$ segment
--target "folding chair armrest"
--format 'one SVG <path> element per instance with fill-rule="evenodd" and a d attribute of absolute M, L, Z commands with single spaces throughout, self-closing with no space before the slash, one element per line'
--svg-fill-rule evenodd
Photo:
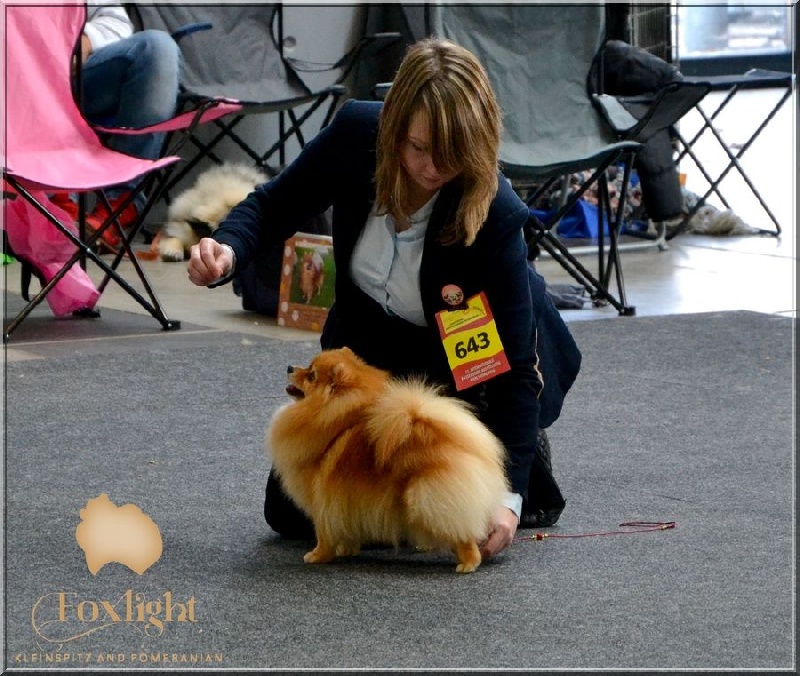
<path fill-rule="evenodd" d="M 628 111 L 617 97 L 606 94 L 592 94 L 593 103 L 599 110 L 608 124 L 617 134 L 621 138 L 627 135 L 627 133 L 639 123 L 639 120 Z"/>
<path fill-rule="evenodd" d="M 391 86 L 392 82 L 379 82 L 374 85 L 371 91 L 372 99 L 379 100 L 384 100 Z"/>
<path fill-rule="evenodd" d="M 392 44 L 402 40 L 402 34 L 398 32 L 378 32 L 376 33 L 368 34 L 362 37 L 354 48 L 351 50 L 353 59 L 357 59 L 366 48 L 374 49 L 374 53 L 379 53 Z"/>
<path fill-rule="evenodd" d="M 658 91 L 652 99 L 644 115 L 639 119 L 638 124 L 627 132 L 625 138 L 638 141 L 644 143 L 655 134 L 672 126 L 691 110 L 696 104 L 706 96 L 711 89 L 711 85 L 707 81 L 699 82 L 676 81 L 667 85 Z M 623 106 L 642 102 L 642 97 L 623 97 L 619 100 Z"/>
<path fill-rule="evenodd" d="M 693 82 L 709 82 L 712 91 L 725 91 L 735 87 L 742 89 L 749 89 L 773 87 L 789 87 L 794 79 L 794 74 L 790 72 L 775 71 L 753 68 L 740 75 L 724 75 L 704 77 L 696 76 L 684 76 L 685 80 Z"/>
<path fill-rule="evenodd" d="M 390 42 L 394 42 L 402 38 L 401 33 L 397 32 L 379 32 L 367 36 L 373 41 L 378 41 L 389 40 Z"/>
<path fill-rule="evenodd" d="M 673 125 L 698 103 L 712 89 L 707 81 L 699 82 L 676 81 L 665 86 L 652 95 L 626 96 L 614 96 L 606 94 L 592 94 L 593 101 L 602 113 L 606 120 L 622 139 L 633 140 L 644 143 L 656 133 Z M 644 109 L 643 114 L 631 113 L 637 109 Z"/>

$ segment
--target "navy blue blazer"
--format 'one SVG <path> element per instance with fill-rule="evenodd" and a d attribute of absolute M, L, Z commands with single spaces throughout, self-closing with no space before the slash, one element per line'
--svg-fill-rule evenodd
<path fill-rule="evenodd" d="M 421 328 L 389 315 L 355 286 L 349 273 L 352 254 L 375 199 L 374 177 L 380 102 L 347 101 L 334 118 L 277 177 L 259 187 L 231 212 L 212 236 L 233 247 L 238 267 L 246 266 L 265 242 L 288 239 L 313 217 L 332 207 L 333 250 L 336 269 L 336 300 L 320 339 L 323 349 L 347 345 L 367 361 L 398 374 L 422 373 L 453 390 L 453 380 L 438 332 L 435 313 L 449 308 L 441 294 L 447 285 L 459 286 L 466 298 L 485 292 L 512 370 L 457 394 L 474 405 L 480 417 L 503 442 L 509 454 L 508 473 L 513 491 L 527 497 L 527 485 L 539 427 L 548 427 L 558 417 L 566 394 L 578 373 L 581 355 L 559 313 L 546 293 L 544 279 L 529 265 L 523 231 L 529 210 L 502 175 L 486 221 L 472 246 L 442 245 L 437 237 L 458 206 L 461 190 L 457 181 L 442 187 L 429 221 L 420 269 L 420 290 L 428 327 Z"/>

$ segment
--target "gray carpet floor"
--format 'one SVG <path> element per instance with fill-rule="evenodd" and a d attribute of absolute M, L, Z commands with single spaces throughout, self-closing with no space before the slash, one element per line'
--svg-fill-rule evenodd
<path fill-rule="evenodd" d="M 590 670 L 795 670 L 793 320 L 758 313 L 734 312 L 650 318 L 619 318 L 572 323 L 585 364 L 560 420 L 550 429 L 554 469 L 568 502 L 552 534 L 587 536 L 521 542 L 471 575 L 456 575 L 450 555 L 376 549 L 326 566 L 305 565 L 301 559 L 309 543 L 282 541 L 262 521 L 263 491 L 269 464 L 262 440 L 271 411 L 283 401 L 286 364 L 306 362 L 317 350 L 315 342 L 286 342 L 222 332 L 130 342 L 94 352 L 38 348 L 40 358 L 7 362 L 5 390 L 5 659 L 7 668 L 169 668 Z M 161 557 L 141 575 L 112 562 L 92 576 L 75 536 L 82 508 L 103 492 L 117 505 L 133 503 L 158 525 L 164 542 Z M 632 520 L 676 522 L 674 530 L 598 536 Z"/>

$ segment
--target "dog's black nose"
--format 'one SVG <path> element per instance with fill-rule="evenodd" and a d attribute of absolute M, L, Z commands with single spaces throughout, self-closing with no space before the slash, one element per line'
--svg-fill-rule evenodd
<path fill-rule="evenodd" d="M 291 365 L 290 364 L 287 368 L 287 372 L 288 374 L 292 374 L 294 371 L 294 367 Z"/>

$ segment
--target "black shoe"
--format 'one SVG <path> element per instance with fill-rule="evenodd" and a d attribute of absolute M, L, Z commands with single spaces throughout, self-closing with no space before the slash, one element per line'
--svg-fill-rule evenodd
<path fill-rule="evenodd" d="M 551 488 L 547 504 L 528 505 L 527 500 L 523 500 L 522 512 L 518 528 L 536 528 L 549 527 L 556 524 L 566 504 L 552 477 L 551 451 L 548 437 L 544 429 L 540 429 L 537 440 L 537 457 L 532 468 L 532 474 L 539 466 L 548 477 Z M 529 482 L 529 494 L 537 494 L 533 480 Z"/>
<path fill-rule="evenodd" d="M 535 509 L 529 512 L 523 510 L 518 527 L 520 529 L 550 527 L 556 524 L 563 510 L 565 505 L 551 507 L 544 509 Z"/>

